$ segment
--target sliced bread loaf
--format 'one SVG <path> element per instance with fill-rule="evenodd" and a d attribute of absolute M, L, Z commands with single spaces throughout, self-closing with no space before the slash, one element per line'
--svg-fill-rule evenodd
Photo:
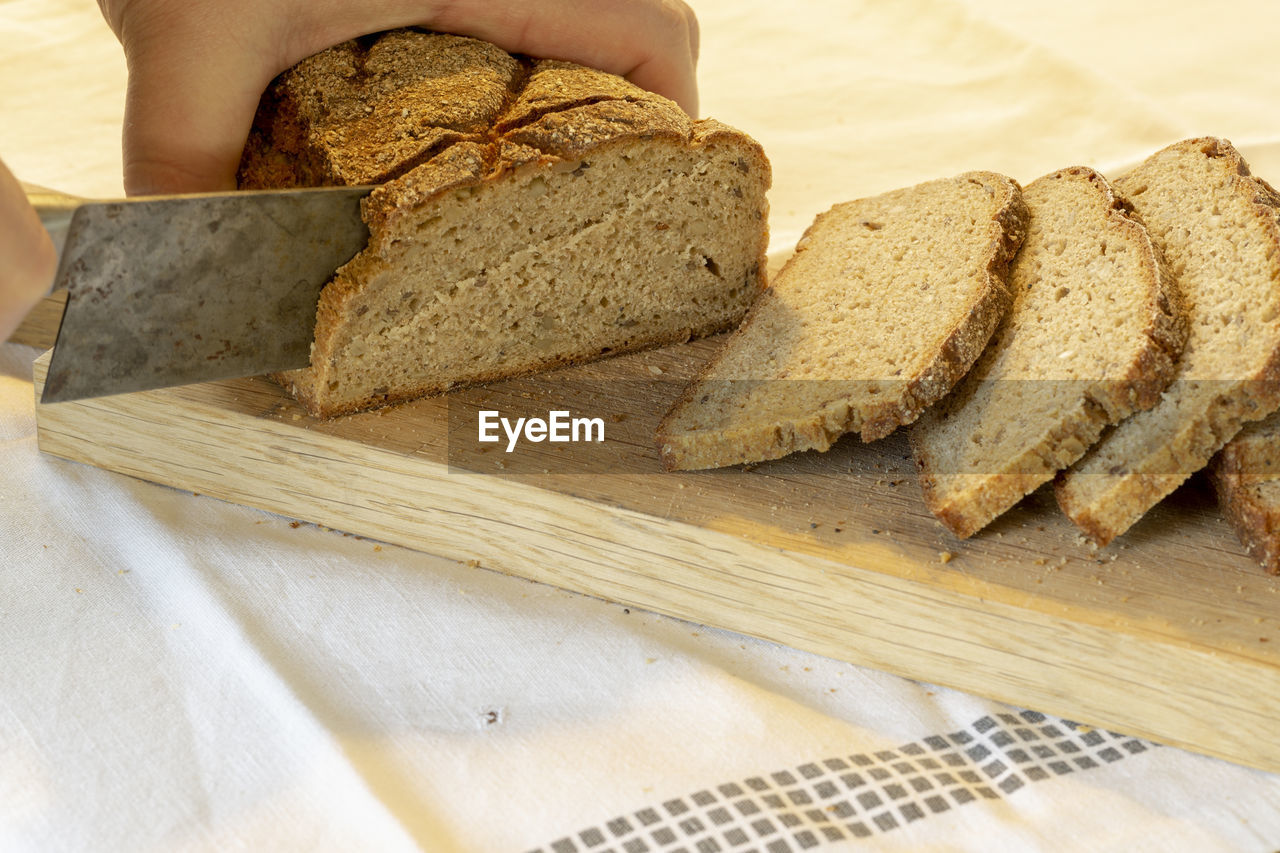
<path fill-rule="evenodd" d="M 1272 574 L 1280 574 L 1280 411 L 1262 420 L 1248 423 L 1214 458 L 1208 470 L 1223 513 L 1248 551 Z"/>
<path fill-rule="evenodd" d="M 1188 337 L 1174 383 L 1154 408 L 1135 414 L 1112 430 L 1055 484 L 1059 504 L 1076 525 L 1102 545 L 1125 531 L 1151 507 L 1204 465 L 1248 421 L 1263 418 L 1280 405 L 1280 198 L 1268 184 L 1252 176 L 1238 152 L 1226 140 L 1203 138 L 1180 142 L 1161 150 L 1115 184 L 1139 213 L 1176 277 L 1188 316 Z"/>
<path fill-rule="evenodd" d="M 926 505 L 956 536 L 969 537 L 1078 458 L 1097 440 L 1106 426 L 1155 403 L 1174 374 L 1174 364 L 1186 334 L 1173 288 L 1147 233 L 1098 172 L 1078 166 L 1056 172 L 1028 184 L 1023 195 L 1030 213 L 1026 237 L 1008 273 L 1014 301 L 984 354 L 954 391 L 911 426 L 910 435 Z"/>
<path fill-rule="evenodd" d="M 825 450 L 844 432 L 859 432 L 864 442 L 876 439 L 911 421 L 955 384 L 982 351 L 1010 300 L 1004 278 L 1009 261 L 1022 239 L 1027 212 L 1016 181 L 991 172 L 973 172 L 839 205 L 818 216 L 799 243 L 796 252 L 751 309 L 743 324 L 712 359 L 658 428 L 658 443 L 667 469 L 693 469 L 772 459 L 807 449 Z"/>
<path fill-rule="evenodd" d="M 712 120 L 691 121 L 675 104 L 614 76 L 568 63 L 520 59 L 477 40 L 404 29 L 350 42 L 309 58 L 277 79 L 264 97 L 239 170 L 241 187 L 379 183 L 363 206 L 370 233 L 369 246 L 338 272 L 320 295 L 311 367 L 277 377 L 314 415 L 333 416 L 446 390 L 456 384 L 489 380 L 720 331 L 736 324 L 764 285 L 770 167 L 759 145 L 742 133 Z"/>

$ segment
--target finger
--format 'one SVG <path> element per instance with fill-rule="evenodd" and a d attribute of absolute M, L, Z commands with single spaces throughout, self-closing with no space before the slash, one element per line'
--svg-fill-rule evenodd
<path fill-rule="evenodd" d="M 300 30 L 301 41 L 293 51 L 304 56 L 362 33 L 413 25 L 484 39 L 510 52 L 570 61 L 622 75 L 641 87 L 673 99 L 691 115 L 697 115 L 698 101 L 695 71 L 699 33 L 694 12 L 680 0 L 459 0 L 426 4 L 420 0 L 381 0 L 357 4 L 344 0 L 329 0 L 308 4 L 311 25 Z"/>
<path fill-rule="evenodd" d="M 4 164 L 0 161 L 0 342 L 6 340 L 33 306 L 48 292 L 56 271 L 57 259 L 52 241 L 28 202 L 21 186 Z"/>
<path fill-rule="evenodd" d="M 255 37 L 235 37 L 236 25 L 219 19 L 219 4 L 193 4 L 191 13 L 169 30 L 150 23 L 149 28 L 122 34 L 129 67 L 123 145 L 125 190 L 131 195 L 222 190 L 235 188 L 235 172 L 259 99 L 282 61 L 270 44 L 257 44 Z"/>

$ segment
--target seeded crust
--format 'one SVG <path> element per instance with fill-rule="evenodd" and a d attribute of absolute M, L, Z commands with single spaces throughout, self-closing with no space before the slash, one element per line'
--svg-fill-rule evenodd
<path fill-rule="evenodd" d="M 1027 235 L 1008 273 L 1014 302 L 981 358 L 951 394 L 923 414 L 909 432 L 926 505 L 957 537 L 969 537 L 1076 460 L 1099 438 L 1105 427 L 1155 403 L 1171 379 L 1187 332 L 1176 289 L 1145 229 L 1101 174 L 1084 167 L 1071 167 L 1043 177 L 1025 187 L 1024 197 L 1030 212 Z"/>
<path fill-rule="evenodd" d="M 1127 530 L 1150 508 L 1198 470 L 1249 421 L 1261 419 L 1280 406 L 1280 196 L 1263 181 L 1253 176 L 1237 151 L 1225 139 L 1203 138 L 1179 142 L 1160 151 L 1115 184 L 1136 208 L 1175 275 L 1186 307 L 1189 334 L 1174 382 L 1157 405 L 1122 422 L 1087 453 L 1083 459 L 1057 479 L 1055 488 L 1060 508 L 1091 538 L 1103 545 Z"/>
<path fill-rule="evenodd" d="M 304 61 L 275 80 L 262 100 L 237 176 L 241 188 L 377 184 L 362 206 L 370 243 L 321 291 L 311 367 L 275 376 L 316 416 L 332 417 L 444 391 L 458 384 L 488 381 L 718 332 L 735 326 L 764 285 L 770 167 L 761 147 L 743 133 L 713 120 L 692 121 L 675 103 L 632 85 L 619 77 L 565 62 L 527 60 L 477 40 L 413 30 L 398 30 L 345 43 Z"/>
<path fill-rule="evenodd" d="M 978 357 L 1011 300 L 1003 277 L 1024 233 L 1027 212 L 1016 181 L 991 172 L 972 172 L 837 206 L 818 216 L 770 287 L 756 301 L 742 325 L 702 371 L 658 428 L 657 441 L 667 470 L 707 468 L 772 459 L 808 449 L 825 450 L 845 432 L 859 432 L 863 441 L 875 441 L 912 420 L 949 390 Z"/>

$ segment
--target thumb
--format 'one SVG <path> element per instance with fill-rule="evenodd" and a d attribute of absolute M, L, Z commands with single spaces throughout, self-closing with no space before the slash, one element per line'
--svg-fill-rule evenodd
<path fill-rule="evenodd" d="M 235 171 L 261 95 L 273 77 L 269 61 L 257 58 L 271 55 L 269 50 L 254 51 L 238 44 L 234 49 L 209 39 L 181 38 L 172 33 L 161 39 L 144 39 L 129 44 L 126 52 L 129 68 L 123 139 L 124 181 L 128 195 L 228 190 L 235 188 Z"/>
<path fill-rule="evenodd" d="M 23 188 L 0 161 L 0 342 L 5 341 L 27 313 L 49 289 L 55 273 L 57 260 L 53 244 L 27 200 Z"/>

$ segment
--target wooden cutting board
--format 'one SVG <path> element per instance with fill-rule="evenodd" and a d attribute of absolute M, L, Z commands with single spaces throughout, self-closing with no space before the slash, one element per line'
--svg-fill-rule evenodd
<path fill-rule="evenodd" d="M 1112 546 L 1099 550 L 1087 545 L 1041 490 L 969 542 L 953 539 L 924 509 L 904 439 L 897 435 L 868 446 L 847 437 L 826 454 L 808 453 L 747 469 L 662 474 L 651 438 L 656 422 L 715 344 L 696 342 L 326 422 L 311 419 L 271 381 L 248 379 L 37 407 L 40 447 L 51 454 L 616 601 L 1280 772 L 1280 580 L 1267 576 L 1242 551 L 1202 480 L 1194 479 Z M 600 446 L 533 444 L 516 453 L 476 441 L 478 411 L 547 412 L 551 407 L 602 418 L 608 439 Z M 49 354 L 35 367 L 38 400 Z"/>

